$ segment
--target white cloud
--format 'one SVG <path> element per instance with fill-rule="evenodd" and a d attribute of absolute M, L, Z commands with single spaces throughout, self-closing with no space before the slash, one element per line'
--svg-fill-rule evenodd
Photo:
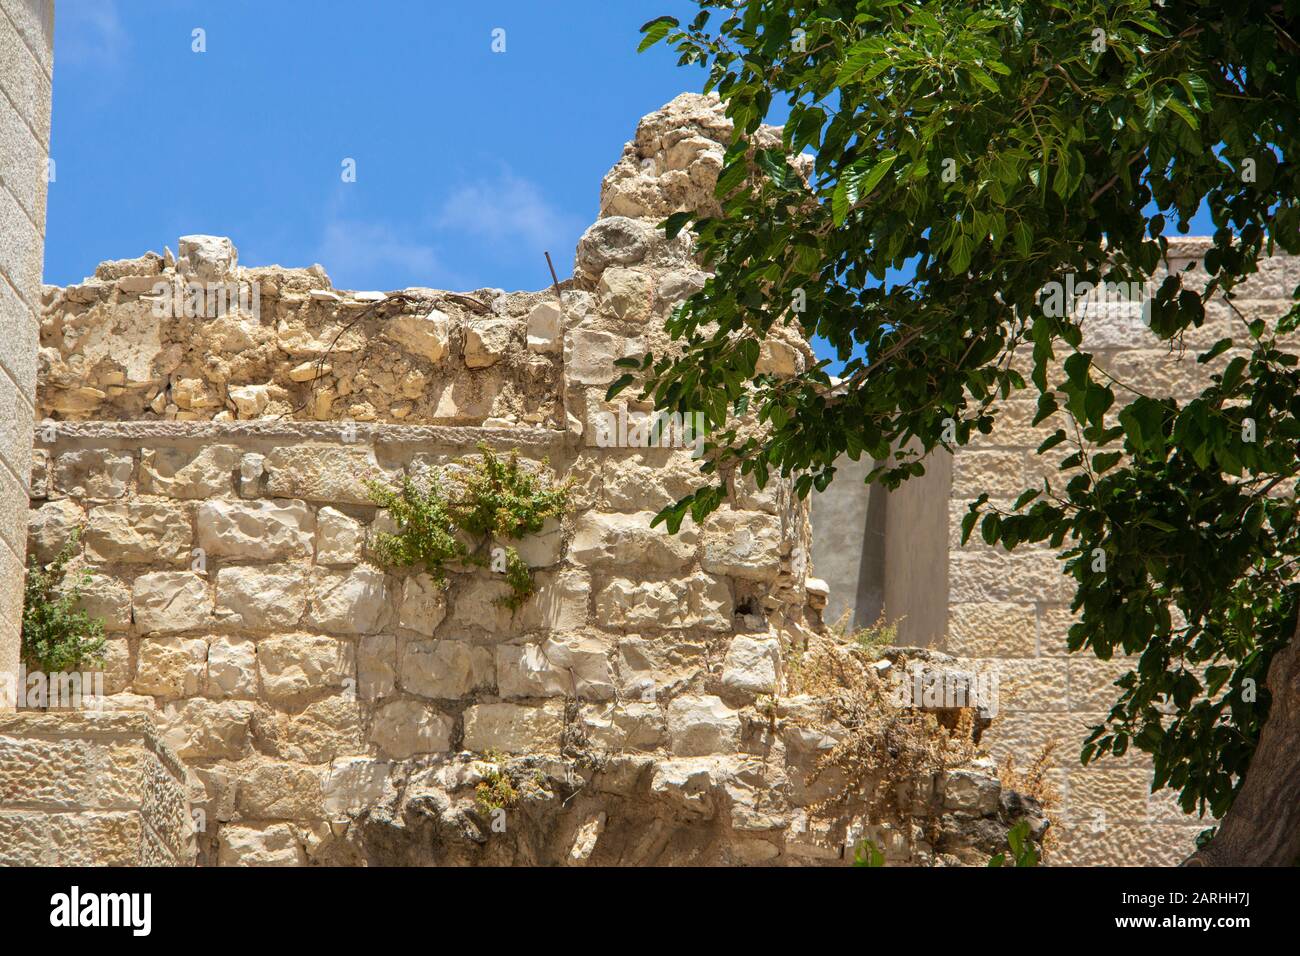
<path fill-rule="evenodd" d="M 446 281 L 434 248 L 398 234 L 392 227 L 385 224 L 353 220 L 333 219 L 326 223 L 319 247 L 319 260 L 336 285 L 342 288 L 357 288 L 379 285 L 387 289 L 395 287 L 394 282 L 410 285 L 434 286 L 436 281 Z"/>
<path fill-rule="evenodd" d="M 115 0 L 95 0 L 95 2 L 61 3 L 56 7 L 56 69 L 75 67 L 107 71 L 114 70 L 121 65 L 130 43 L 130 36 L 122 24 Z"/>
<path fill-rule="evenodd" d="M 516 247 L 507 251 L 523 256 L 540 255 L 543 250 L 555 250 L 571 245 L 578 226 L 577 217 L 564 213 L 549 203 L 536 185 L 503 167 L 497 177 L 481 179 L 461 185 L 445 200 L 434 221 L 440 229 L 460 235 L 468 235 Z"/>

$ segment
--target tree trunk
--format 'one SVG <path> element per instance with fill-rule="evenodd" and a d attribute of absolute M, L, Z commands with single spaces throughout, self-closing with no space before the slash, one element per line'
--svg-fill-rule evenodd
<path fill-rule="evenodd" d="M 1288 645 L 1276 654 L 1269 667 L 1266 684 L 1272 698 L 1268 716 L 1242 786 L 1209 845 L 1186 860 L 1184 866 L 1290 866 L 1300 860 L 1300 624 Z"/>

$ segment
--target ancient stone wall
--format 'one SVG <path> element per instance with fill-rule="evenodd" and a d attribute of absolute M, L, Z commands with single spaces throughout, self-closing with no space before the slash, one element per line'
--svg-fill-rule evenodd
<path fill-rule="evenodd" d="M 407 291 L 380 293 L 334 291 L 323 269 L 241 268 L 229 239 L 185 236 L 177 251 L 103 264 L 82 284 L 46 289 L 30 547 L 48 559 L 80 528 L 77 565 L 93 575 L 82 604 L 107 624 L 106 707 L 149 712 L 190 773 L 202 862 L 221 864 L 557 862 L 658 863 L 838 862 L 869 826 L 894 861 L 981 860 L 1005 843 L 1006 822 L 1023 810 L 977 767 L 913 782 L 905 802 L 928 813 L 929 830 L 867 811 L 869 792 L 855 811 L 819 816 L 813 806 L 844 780 L 817 768 L 846 730 L 818 725 L 814 698 L 781 695 L 786 668 L 821 630 L 822 590 L 808 587 L 808 509 L 780 482 L 761 490 L 730 479 L 728 503 L 705 523 L 669 536 L 649 519 L 699 482 L 692 447 L 645 447 L 636 436 L 647 408 L 603 402 L 615 358 L 663 346 L 662 318 L 704 281 L 685 235 L 668 243 L 654 225 L 670 211 L 708 204 L 729 127 L 715 98 L 684 96 L 645 119 L 602 187 L 601 217 L 579 242 L 573 279 L 541 293 Z M 375 562 L 376 533 L 393 526 L 362 486 L 366 478 L 423 480 L 483 445 L 549 465 L 574 483 L 569 513 L 519 546 L 539 589 L 515 614 L 497 604 L 508 588 L 490 568 L 459 569 L 444 592 L 421 570 L 393 570 Z M 813 357 L 806 343 L 789 336 L 766 345 L 762 367 L 790 375 Z M 506 779 L 516 793 L 501 816 L 491 811 Z"/>
<path fill-rule="evenodd" d="M 36 363 L 48 174 L 53 23 L 53 3 L 42 0 L 0 0 L 0 267 L 0 675 L 16 671 L 22 606 L 25 534 Z M 0 711 L 10 706 L 0 694 Z"/>
<path fill-rule="evenodd" d="M 25 712 L 0 715 L 0 863 L 21 866 L 172 866 L 193 864 L 195 848 L 184 766 L 158 737 L 148 715 L 56 712 Z"/>

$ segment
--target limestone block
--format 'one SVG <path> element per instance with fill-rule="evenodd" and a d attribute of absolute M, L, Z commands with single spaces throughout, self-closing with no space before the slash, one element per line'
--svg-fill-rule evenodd
<path fill-rule="evenodd" d="M 304 613 L 308 597 L 305 569 L 292 565 L 257 567 L 224 567 L 218 572 L 216 582 L 216 619 L 236 627 L 258 630 L 291 629 L 299 623 Z"/>
<path fill-rule="evenodd" d="M 214 698 L 251 698 L 257 695 L 257 674 L 256 651 L 253 641 L 246 638 L 222 635 L 211 638 L 208 650 L 208 665 L 205 695 Z"/>
<path fill-rule="evenodd" d="M 562 703 L 552 701 L 540 706 L 529 706 L 506 703 L 478 704 L 466 709 L 464 749 L 476 752 L 495 750 L 513 754 L 526 754 L 558 751 L 563 725 Z"/>
<path fill-rule="evenodd" d="M 650 276 L 644 272 L 619 267 L 605 269 L 598 286 L 599 304 L 618 318 L 627 321 L 643 322 L 651 314 L 653 299 L 653 288 Z"/>
<path fill-rule="evenodd" d="M 716 791 L 722 787 L 729 775 L 721 757 L 665 760 L 656 762 L 650 786 L 651 795 L 688 817 L 711 819 L 716 813 Z"/>
<path fill-rule="evenodd" d="M 373 451 L 367 448 L 344 445 L 312 445 L 296 444 L 276 448 L 265 456 L 267 494 L 284 498 L 296 498 L 333 504 L 372 504 L 364 484 L 366 477 L 383 481 L 391 476 L 377 465 Z"/>
<path fill-rule="evenodd" d="M 432 636 L 446 616 L 447 606 L 445 589 L 439 586 L 429 574 L 420 574 L 407 577 L 402 584 L 402 600 L 399 610 L 399 626 L 427 636 Z"/>
<path fill-rule="evenodd" d="M 324 804 L 321 774 L 318 769 L 288 762 L 269 761 L 256 763 L 248 769 L 241 768 L 237 793 L 237 810 L 246 819 L 260 820 L 275 819 L 314 819 L 324 816 Z"/>
<path fill-rule="evenodd" d="M 712 631 L 726 631 L 731 629 L 734 606 L 729 585 L 724 581 L 699 572 L 685 578 L 673 578 L 657 581 L 614 579 L 598 591 L 596 599 L 596 618 L 607 626 L 636 630 L 653 628 L 675 630 L 697 627 Z"/>
<path fill-rule="evenodd" d="M 269 384 L 251 384 L 249 385 L 228 386 L 227 393 L 230 402 L 234 407 L 238 419 L 243 420 L 255 419 L 261 416 L 270 402 Z"/>
<path fill-rule="evenodd" d="M 360 566 L 344 571 L 334 571 L 317 568 L 314 572 L 311 583 L 311 602 L 307 617 L 309 624 L 331 633 L 350 634 L 369 634 L 381 630 L 389 617 L 388 590 L 383 572 L 369 566 Z"/>
<path fill-rule="evenodd" d="M 57 499 L 45 503 L 28 514 L 28 552 L 42 563 L 49 563 L 59 554 L 74 534 L 84 527 L 86 519 L 85 511 L 75 502 L 70 499 Z"/>
<path fill-rule="evenodd" d="M 710 695 L 676 697 L 669 705 L 667 722 L 673 753 L 688 757 L 722 753 L 732 753 L 737 749 L 740 735 L 740 720 L 738 712 L 726 706 L 718 697 Z"/>
<path fill-rule="evenodd" d="M 449 751 L 451 744 L 452 720 L 431 706 L 410 700 L 398 700 L 384 704 L 376 713 L 370 739 L 388 755 L 397 759 L 404 759 L 420 753 L 439 753 Z"/>
<path fill-rule="evenodd" d="M 101 620 L 107 633 L 123 633 L 130 630 L 132 622 L 131 606 L 132 602 L 130 589 L 118 579 L 107 574 L 91 572 L 88 579 L 72 581 L 72 574 L 64 580 L 65 586 L 74 582 L 81 592 L 76 606 L 93 618 Z"/>
<path fill-rule="evenodd" d="M 87 558 L 95 563 L 162 563 L 183 565 L 190 564 L 193 536 L 189 509 L 182 505 L 132 501 L 124 503 L 100 506 L 91 510 L 85 538 Z"/>
<path fill-rule="evenodd" d="M 33 499 L 44 499 L 51 496 L 52 488 L 52 464 L 49 452 L 36 448 L 32 453 L 32 462 L 30 484 L 30 494 Z"/>
<path fill-rule="evenodd" d="M 784 542 L 779 518 L 759 512 L 723 510 L 717 512 L 708 519 L 705 526 L 702 567 L 711 573 L 765 582 L 774 580 L 778 575 Z"/>
<path fill-rule="evenodd" d="M 967 657 L 1031 657 L 1036 653 L 1037 629 L 1035 609 L 1032 604 L 994 603 L 950 603 L 949 612 L 947 650 L 954 654 Z"/>
<path fill-rule="evenodd" d="M 661 278 L 657 291 L 658 297 L 668 308 L 688 299 L 692 295 L 703 289 L 708 277 L 706 273 L 693 269 L 685 269 L 671 271 Z"/>
<path fill-rule="evenodd" d="M 178 238 L 177 271 L 184 275 L 192 276 L 201 280 L 216 281 L 224 279 L 234 271 L 238 260 L 237 250 L 229 238 L 196 234 Z"/>
<path fill-rule="evenodd" d="M 312 555 L 315 517 L 306 504 L 300 501 L 278 502 L 261 500 L 255 501 L 211 500 L 199 505 L 197 516 L 198 543 L 211 556 L 258 560 L 269 560 L 291 557 L 308 557 Z"/>
<path fill-rule="evenodd" d="M 259 751 L 280 759 L 311 763 L 323 763 L 345 755 L 363 753 L 368 749 L 364 731 L 362 710 L 355 694 L 345 691 L 312 701 L 294 713 L 281 713 L 263 708 L 258 711 L 253 722 L 254 740 Z"/>
<path fill-rule="evenodd" d="M 323 565 L 352 565 L 361 560 L 365 534 L 364 526 L 358 521 L 331 507 L 322 507 L 317 515 L 316 562 Z"/>
<path fill-rule="evenodd" d="M 179 632 L 201 628 L 210 625 L 213 611 L 213 600 L 207 581 L 199 575 L 191 572 L 171 571 L 142 574 L 134 580 L 132 591 L 133 614 L 137 632 L 144 634 L 153 633 L 158 634 Z"/>
<path fill-rule="evenodd" d="M 532 351 L 545 353 L 560 352 L 563 347 L 563 317 L 559 304 L 552 302 L 542 302 L 531 310 L 526 319 L 527 346 Z"/>
<path fill-rule="evenodd" d="M 621 216 L 606 216 L 590 226 L 579 241 L 576 254 L 576 263 L 579 269 L 593 276 L 598 275 L 610 265 L 631 265 L 644 259 L 654 238 L 653 229 L 648 223 Z"/>
<path fill-rule="evenodd" d="M 1062 573 L 1060 562 L 1049 552 L 1026 552 L 1022 554 L 1007 555 L 992 553 L 960 553 L 951 555 L 949 561 L 949 600 L 958 603 L 965 602 L 978 603 L 985 602 L 1018 603 L 1040 601 L 1070 601 L 1074 591 L 1071 580 Z"/>
<path fill-rule="evenodd" d="M 769 338 L 762 343 L 758 362 L 755 369 L 757 374 L 768 374 L 781 378 L 793 377 L 803 371 L 804 357 L 794 346 L 778 339 Z"/>
<path fill-rule="evenodd" d="M 213 758 L 238 759 L 247 751 L 249 727 L 253 712 L 252 704 L 242 701 L 213 701 L 202 698 L 193 698 L 167 704 L 159 713 L 159 729 L 164 739 L 182 760 Z"/>
<path fill-rule="evenodd" d="M 615 752 L 626 750 L 653 750 L 663 743 L 666 730 L 664 715 L 655 704 L 627 701 L 583 708 L 581 715 L 581 727 L 593 745 L 603 750 Z"/>
<path fill-rule="evenodd" d="M 622 373 L 613 364 L 616 359 L 639 353 L 644 350 L 638 342 L 625 336 L 614 333 L 574 327 L 566 334 L 564 344 L 564 361 L 565 373 L 570 383 L 601 385 L 611 382 Z"/>
<path fill-rule="evenodd" d="M 400 660 L 401 686 L 407 692 L 425 697 L 439 699 L 455 699 L 468 696 L 477 688 L 491 685 L 493 675 L 493 656 L 492 649 L 474 646 L 466 642 L 449 640 L 437 641 L 409 641 L 402 649 Z"/>
<path fill-rule="evenodd" d="M 486 368 L 495 364 L 509 352 L 518 326 L 516 321 L 504 319 L 470 321 L 465 327 L 464 350 L 464 361 L 466 366 L 472 369 Z"/>
<path fill-rule="evenodd" d="M 531 568 L 549 567 L 559 561 L 563 552 L 563 536 L 561 522 L 555 518 L 549 518 L 544 521 L 541 529 L 535 534 L 527 535 L 522 539 L 510 542 L 524 562 Z"/>
<path fill-rule="evenodd" d="M 355 674 L 355 650 L 352 644 L 329 637 L 301 635 L 283 635 L 260 641 L 257 646 L 257 662 L 264 695 L 271 700 L 289 700 L 333 687 L 342 687 Z"/>
<path fill-rule="evenodd" d="M 344 757 L 333 761 L 326 774 L 323 786 L 324 808 L 326 813 L 337 816 L 357 813 L 374 806 L 383 798 L 391 764 L 387 761 L 364 757 Z"/>
<path fill-rule="evenodd" d="M 128 453 L 95 449 L 87 449 L 63 453 L 55 461 L 54 481 L 55 488 L 59 493 L 82 499 L 106 499 L 119 498 L 127 493 L 134 468 L 134 457 Z"/>
<path fill-rule="evenodd" d="M 733 638 L 723 663 L 722 684 L 729 689 L 748 695 L 770 694 L 775 692 L 780 661 L 780 644 L 777 638 L 769 635 L 757 636 L 741 634 Z"/>
<path fill-rule="evenodd" d="M 206 673 L 208 645 L 206 640 L 199 638 L 159 638 L 142 639 L 137 656 L 137 672 L 133 687 L 136 693 L 164 697 L 192 697 L 199 693 L 204 683 Z"/>
<path fill-rule="evenodd" d="M 514 614 L 496 602 L 509 594 L 509 587 L 498 577 L 475 577 L 455 583 L 451 621 L 459 627 L 478 627 L 495 634 L 522 633 L 541 629 L 562 630 L 580 627 L 585 624 L 590 586 L 589 580 L 580 572 L 565 572 L 557 574 L 538 572 L 534 577 L 536 593 Z"/>
<path fill-rule="evenodd" d="M 450 321 L 447 315 L 437 309 L 425 315 L 400 315 L 387 320 L 383 326 L 384 335 L 396 342 L 408 351 L 435 364 L 441 362 L 448 350 Z"/>
<path fill-rule="evenodd" d="M 606 506 L 612 510 L 656 512 L 680 499 L 706 482 L 699 472 L 700 461 L 691 459 L 689 450 L 645 449 L 619 458 L 606 458 L 601 476 L 601 488 Z"/>
<path fill-rule="evenodd" d="M 294 827 L 287 823 L 275 823 L 260 827 L 230 824 L 222 825 L 218 835 L 218 866 L 301 866 L 306 864 L 307 858 Z"/>
<path fill-rule="evenodd" d="M 395 691 L 398 668 L 398 662 L 395 637 L 391 635 L 367 635 L 359 641 L 357 652 L 358 685 L 357 692 L 363 700 L 372 700 L 392 695 Z"/>
<path fill-rule="evenodd" d="M 608 648 L 600 639 L 574 634 L 553 635 L 540 644 L 514 645 L 498 645 L 495 650 L 498 693 L 504 698 L 570 696 L 594 700 L 605 700 L 614 697 L 614 686 Z"/>
<path fill-rule="evenodd" d="M 662 570 L 680 570 L 693 561 L 700 536 L 693 525 L 684 525 L 676 535 L 669 535 L 662 527 L 650 528 L 653 513 L 614 514 L 589 512 L 580 517 L 569 550 L 570 559 L 582 565 L 623 569 L 636 565 L 643 565 Z"/>
<path fill-rule="evenodd" d="M 204 499 L 232 494 L 234 474 L 240 465 L 242 454 L 237 447 L 225 445 L 207 445 L 197 452 L 171 447 L 147 448 L 142 451 L 140 475 L 140 491 L 144 494 L 160 494 L 182 499 Z"/>

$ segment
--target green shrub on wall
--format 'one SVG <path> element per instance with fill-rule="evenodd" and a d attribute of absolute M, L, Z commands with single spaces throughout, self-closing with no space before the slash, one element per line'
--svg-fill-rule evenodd
<path fill-rule="evenodd" d="M 103 622 L 76 608 L 84 586 L 90 579 L 90 573 L 83 571 L 69 585 L 67 565 L 75 553 L 80 534 L 78 530 L 52 561 L 43 566 L 33 557 L 30 561 L 26 579 L 21 638 L 21 659 L 28 668 L 49 674 L 77 670 L 87 664 L 97 666 L 102 664 L 105 641 Z"/>
<path fill-rule="evenodd" d="M 386 510 L 397 528 L 396 533 L 380 533 L 373 548 L 381 563 L 394 567 L 422 567 L 443 588 L 448 568 L 460 562 L 490 568 L 502 574 L 511 591 L 498 602 L 515 612 L 535 591 L 531 570 L 513 545 L 493 543 L 515 541 L 541 531 L 547 519 L 561 517 L 569 501 L 570 481 L 558 482 L 545 458 L 537 469 L 521 466 L 516 449 L 502 459 L 484 444 L 479 444 L 480 456 L 435 473 L 424 486 L 406 476 L 397 487 L 370 479 L 365 483 L 372 501 Z"/>

